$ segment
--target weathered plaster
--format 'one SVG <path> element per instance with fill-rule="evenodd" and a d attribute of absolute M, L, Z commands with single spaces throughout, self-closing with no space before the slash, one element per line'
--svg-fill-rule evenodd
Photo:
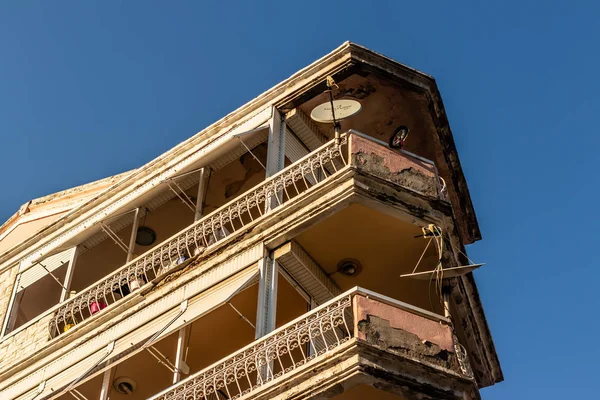
<path fill-rule="evenodd" d="M 381 335 L 375 338 L 366 336 L 369 329 L 373 333 L 370 318 L 374 316 L 379 320 L 385 320 L 388 327 L 392 329 L 402 330 L 411 335 L 415 336 L 420 343 L 424 343 L 429 342 L 437 346 L 438 349 L 453 353 L 454 350 L 451 327 L 440 322 L 425 318 L 384 303 L 357 295 L 354 299 L 354 312 L 358 322 L 358 329 L 356 333 L 356 337 L 361 340 L 382 339 Z M 375 326 L 381 326 L 381 322 L 376 322 Z"/>
<path fill-rule="evenodd" d="M 378 177 L 428 196 L 435 198 L 438 196 L 435 167 L 420 160 L 408 156 L 400 152 L 394 151 L 389 148 L 357 135 L 350 135 L 350 142 L 351 164 L 357 166 L 362 171 L 378 176 Z"/>

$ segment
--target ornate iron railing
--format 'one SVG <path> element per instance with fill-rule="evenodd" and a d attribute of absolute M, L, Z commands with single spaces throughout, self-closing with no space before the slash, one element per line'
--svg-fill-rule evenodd
<path fill-rule="evenodd" d="M 348 142 L 345 134 L 338 143 L 334 140 L 327 143 L 203 218 L 159 245 L 133 260 L 111 274 L 87 288 L 58 306 L 49 325 L 50 335 L 55 336 L 66 331 L 122 299 L 148 282 L 165 273 L 189 259 L 202 253 L 219 242 L 232 233 L 244 227 L 314 186 L 346 165 L 348 158 L 343 156 L 342 147 Z"/>
<path fill-rule="evenodd" d="M 179 383 L 171 388 L 151 398 L 151 400 L 175 400 L 236 399 L 255 390 L 279 377 L 296 369 L 319 356 L 331 351 L 349 340 L 354 334 L 354 327 L 352 309 L 352 295 L 346 293 L 321 306 L 302 317 L 291 322 L 259 340 Z"/>
<path fill-rule="evenodd" d="M 454 347 L 457 357 L 459 364 L 460 369 L 463 374 L 473 379 L 474 374 L 469 361 L 467 352 L 464 346 L 458 342 L 458 338 L 454 337 Z"/>
<path fill-rule="evenodd" d="M 149 400 L 230 400 L 237 399 L 262 387 L 272 381 L 299 368 L 318 357 L 331 352 L 354 337 L 360 321 L 353 300 L 357 296 L 362 296 L 447 325 L 452 329 L 450 321 L 446 318 L 431 312 L 359 287 L 355 287 L 243 348 L 167 389 L 149 398 Z M 461 374 L 473 378 L 466 351 L 453 334 L 454 347 Z"/>

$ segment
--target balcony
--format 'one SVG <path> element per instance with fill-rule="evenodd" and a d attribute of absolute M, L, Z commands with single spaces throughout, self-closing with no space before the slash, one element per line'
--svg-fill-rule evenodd
<path fill-rule="evenodd" d="M 226 399 L 290 398 L 297 394 L 310 392 L 314 396 L 321 395 L 326 398 L 343 396 L 343 392 L 359 384 L 387 388 L 389 392 L 410 398 L 409 393 L 429 394 L 434 398 L 464 398 L 476 394 L 476 387 L 464 348 L 457 342 L 450 321 L 439 315 L 364 289 L 357 287 L 346 292 L 184 380 L 149 399 L 153 400 Z"/>
<path fill-rule="evenodd" d="M 386 192 L 385 198 L 377 200 L 389 204 L 391 192 L 402 192 L 402 207 L 408 204 L 406 195 L 414 197 L 422 209 L 424 202 L 432 202 L 447 210 L 442 182 L 433 163 L 407 152 L 391 150 L 386 144 L 357 132 L 351 131 L 341 136 L 340 142 L 330 141 L 252 188 L 95 283 L 34 319 L 31 324 L 11 334 L 36 336 L 35 354 L 25 351 L 22 355 L 32 354 L 25 365 L 47 356 L 52 349 L 71 345 L 72 339 L 93 334 L 93 330 L 102 324 L 113 325 L 113 316 L 123 320 L 125 314 L 135 314 L 144 307 L 162 282 L 178 279 L 193 279 L 212 263 L 212 259 L 232 248 L 242 249 L 268 242 L 271 249 L 294 237 L 297 233 L 289 233 L 290 226 L 302 219 L 306 229 L 319 212 L 331 210 L 331 201 L 321 204 L 326 197 L 338 190 L 342 193 L 339 197 L 348 200 L 345 190 L 365 190 L 365 182 Z M 310 345 L 304 356 L 307 362 L 325 350 L 316 343 Z M 277 366 L 275 370 L 261 375 L 265 380 L 271 374 L 277 376 Z M 84 357 L 94 351 L 90 343 L 90 349 L 80 353 Z M 164 307 L 178 307 L 179 302 L 167 305 L 163 300 Z M 413 232 L 406 230 L 401 233 L 412 238 Z M 329 334 L 328 340 L 341 330 L 337 329 Z M 342 288 L 354 287 L 362 282 L 349 285 L 343 284 Z M 413 303 L 425 307 L 423 299 Z M 305 211 L 307 207 L 315 207 L 317 211 Z M 99 338 L 94 348 L 101 348 Z M 324 228 L 318 234 L 328 234 Z M 387 295 L 391 295 L 388 290 L 382 290 Z M 332 345 L 327 341 L 327 350 Z"/>
<path fill-rule="evenodd" d="M 445 200 L 445 192 L 433 163 L 410 153 L 391 150 L 386 145 L 355 131 L 351 131 L 341 137 L 339 144 L 334 139 L 198 221 L 172 237 L 51 310 L 52 316 L 49 321 L 50 336 L 54 337 L 75 327 L 97 314 L 105 313 L 118 304 L 125 302 L 131 293 L 149 287 L 170 273 L 183 268 L 200 255 L 209 253 L 221 245 L 223 239 L 264 219 L 275 208 L 290 202 L 295 198 L 348 167 L 352 167 L 407 188 L 421 195 Z"/>

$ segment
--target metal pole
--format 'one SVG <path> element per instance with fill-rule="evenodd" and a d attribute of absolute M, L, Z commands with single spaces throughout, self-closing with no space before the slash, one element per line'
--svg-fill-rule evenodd
<path fill-rule="evenodd" d="M 79 248 L 80 247 L 76 246 L 72 256 L 67 267 L 65 278 L 65 282 L 61 293 L 60 302 L 64 301 L 68 298 L 72 280 L 74 274 L 74 270 L 77 257 Z"/>
<path fill-rule="evenodd" d="M 337 89 L 337 85 L 332 77 L 327 77 L 327 84 L 332 115 L 334 129 L 335 135 L 335 142 L 338 146 L 340 141 L 340 136 L 341 124 L 337 120 L 335 114 L 333 94 L 333 88 L 336 87 Z"/>
<path fill-rule="evenodd" d="M 266 178 L 270 177 L 284 168 L 285 152 L 285 120 L 283 115 L 273 106 L 271 119 L 269 123 L 269 129 L 266 170 Z"/>
<path fill-rule="evenodd" d="M 175 361 L 175 365 L 173 379 L 173 385 L 181 380 L 181 374 L 185 360 L 184 361 L 185 353 L 185 345 L 186 339 L 188 332 L 188 325 L 179 330 L 178 334 L 176 356 Z"/>
<path fill-rule="evenodd" d="M 112 383 L 114 376 L 114 374 L 115 368 L 111 368 L 107 370 L 104 372 L 102 386 L 100 394 L 99 400 L 108 400 Z"/>
<path fill-rule="evenodd" d="M 256 327 L 255 338 L 257 339 L 269 333 L 275 329 L 277 296 L 278 278 L 278 265 L 271 254 L 265 251 L 264 258 L 260 261 L 260 274 L 258 298 Z"/>
<path fill-rule="evenodd" d="M 139 217 L 140 207 L 139 207 L 135 209 L 134 217 L 132 225 L 132 229 L 128 248 L 126 263 L 128 263 L 133 258 L 136 240 L 138 227 L 139 225 Z"/>
<path fill-rule="evenodd" d="M 274 106 L 272 109 L 272 115 L 269 124 L 269 130 L 267 154 L 266 173 L 266 178 L 270 177 L 283 169 L 285 165 L 285 129 L 286 131 L 285 117 Z M 265 200 L 265 212 L 268 212 L 283 202 L 283 192 L 277 192 Z"/>
<path fill-rule="evenodd" d="M 206 167 L 200 168 L 199 184 L 195 208 L 195 214 L 194 221 L 198 221 L 202 216 L 203 211 L 204 199 L 206 195 L 207 188 L 205 187 L 206 171 Z"/>

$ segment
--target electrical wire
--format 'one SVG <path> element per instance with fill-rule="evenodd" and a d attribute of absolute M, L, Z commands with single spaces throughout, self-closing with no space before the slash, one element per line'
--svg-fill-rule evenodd
<path fill-rule="evenodd" d="M 432 310 L 434 310 L 434 302 L 432 298 L 432 291 L 435 290 L 439 303 L 445 314 L 450 315 L 450 310 L 445 301 L 444 300 L 444 279 L 443 256 L 446 248 L 453 250 L 456 253 L 458 253 L 465 257 L 471 265 L 475 264 L 461 249 L 457 249 L 453 246 L 451 241 L 443 235 L 442 229 L 435 225 L 431 224 L 427 228 L 423 228 L 423 234 L 415 237 L 428 237 L 431 233 L 431 238 L 420 257 L 412 273 L 414 274 L 421 262 L 432 240 L 434 242 L 438 255 L 438 261 L 429 278 L 428 289 L 428 298 Z M 435 288 L 431 287 L 435 281 Z"/>
<path fill-rule="evenodd" d="M 423 258 L 433 239 L 432 237 L 428 242 L 420 257 L 415 266 L 415 267 L 412 272 L 414 274 L 419 265 Z"/>

